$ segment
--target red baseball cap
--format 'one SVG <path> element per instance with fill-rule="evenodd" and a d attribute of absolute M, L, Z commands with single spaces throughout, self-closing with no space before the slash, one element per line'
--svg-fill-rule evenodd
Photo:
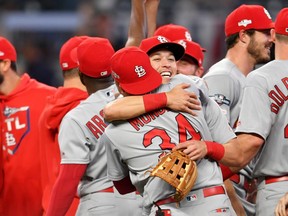
<path fill-rule="evenodd" d="M 172 52 L 174 56 L 176 61 L 177 61 L 184 55 L 185 51 L 184 47 L 177 43 L 171 41 L 165 37 L 163 36 L 154 36 L 152 37 L 147 38 L 143 40 L 142 40 L 139 47 L 145 52 L 149 55 L 150 54 L 155 50 L 163 48 L 164 49 L 166 49 Z"/>
<path fill-rule="evenodd" d="M 78 46 L 77 50 L 77 54 L 79 63 L 79 71 L 84 74 L 91 77 L 96 78 L 106 77 L 110 75 L 111 73 L 110 60 L 112 56 L 115 52 L 109 40 L 105 38 L 95 37 L 90 37 L 86 39 Z"/>
<path fill-rule="evenodd" d="M 140 95 L 145 94 L 152 91 L 160 86 L 162 82 L 162 78 L 160 74 L 151 66 L 149 56 L 143 51 L 137 47 L 132 46 L 130 47 L 122 48 L 115 53 L 111 59 L 112 75 L 117 82 L 119 82 L 120 87 L 125 91 L 130 94 L 136 95 Z"/>
<path fill-rule="evenodd" d="M 63 71 L 68 70 L 75 68 L 79 66 L 78 62 L 77 53 L 77 48 L 80 43 L 84 40 L 88 38 L 88 36 L 74 36 L 64 43 L 61 48 L 60 51 L 59 59 L 60 65 Z"/>
<path fill-rule="evenodd" d="M 185 39 L 189 41 L 192 41 L 192 37 L 189 31 L 186 27 L 179 25 L 171 24 L 168 24 L 158 27 L 154 33 L 154 36 L 163 36 L 167 38 L 172 41 L 178 40 Z"/>
<path fill-rule="evenodd" d="M 262 30 L 274 28 L 274 24 L 269 13 L 263 6 L 259 5 L 249 5 L 243 4 L 228 15 L 225 22 L 225 32 L 226 36 L 229 36 L 236 33 L 240 32 L 241 29 L 246 30 L 251 29 Z"/>
<path fill-rule="evenodd" d="M 12 61 L 15 61 L 16 63 L 17 58 L 17 54 L 15 49 L 13 45 L 5 38 L 4 37 L 0 37 L 0 58 L 1 60 L 8 59 Z"/>
<path fill-rule="evenodd" d="M 184 40 L 177 40 L 179 41 L 174 41 L 182 45 L 185 49 L 185 55 L 187 55 L 193 58 L 197 61 L 199 67 L 202 67 L 203 65 L 204 56 L 203 51 L 204 49 L 205 51 L 207 50 L 203 48 L 197 43 L 192 41 Z"/>
<path fill-rule="evenodd" d="M 275 31 L 277 34 L 288 35 L 288 8 L 283 8 L 278 14 L 275 21 Z"/>

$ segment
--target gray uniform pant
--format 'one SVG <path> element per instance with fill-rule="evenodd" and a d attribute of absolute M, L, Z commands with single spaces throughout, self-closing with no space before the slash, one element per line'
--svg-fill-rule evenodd
<path fill-rule="evenodd" d="M 286 193 L 288 192 L 288 181 L 284 181 L 266 184 L 264 179 L 260 179 L 259 181 L 256 202 L 256 215 L 259 216 L 274 216 L 274 214 L 275 208 L 278 203 L 279 199 Z"/>
<path fill-rule="evenodd" d="M 134 192 L 123 195 L 121 195 L 114 187 L 114 193 L 116 201 L 119 211 L 119 215 L 126 216 L 141 216 L 142 208 L 142 201 L 143 199 L 141 195 Z"/>
<path fill-rule="evenodd" d="M 234 211 L 225 189 L 223 185 L 224 193 L 221 193 L 208 196 L 205 193 L 203 189 L 194 190 L 189 193 L 187 197 L 182 200 L 179 204 L 179 207 L 177 207 L 176 203 L 171 203 L 160 205 L 160 209 L 170 209 L 172 216 L 190 216 L 194 215 L 209 216 L 236 216 L 236 213 Z M 158 208 L 154 205 L 151 210 L 150 216 L 155 216 L 157 209 Z"/>
<path fill-rule="evenodd" d="M 76 213 L 76 216 L 118 216 L 118 209 L 115 200 L 114 193 L 102 192 L 98 192 L 90 194 L 80 198 L 80 202 Z"/>
<path fill-rule="evenodd" d="M 235 183 L 233 180 L 232 183 L 233 185 L 236 193 L 243 206 L 247 216 L 255 216 L 256 212 L 256 205 L 254 203 L 248 202 L 246 198 L 247 194 L 244 184 L 245 184 L 245 176 L 239 173 L 239 182 Z"/>

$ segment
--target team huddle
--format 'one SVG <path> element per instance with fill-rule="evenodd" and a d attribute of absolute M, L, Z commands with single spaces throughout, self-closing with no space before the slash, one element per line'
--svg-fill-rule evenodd
<path fill-rule="evenodd" d="M 55 88 L 34 80 L 26 72 L 21 76 L 17 70 L 17 51 L 8 39 L 0 36 L 0 100 L 1 104 L 0 191 L 0 216 L 62 216 L 66 215 L 137 216 L 189 216 L 193 215 L 288 216 L 288 150 L 287 146 L 288 130 L 287 98 L 288 80 L 288 8 L 283 8 L 278 14 L 274 22 L 266 9 L 260 5 L 241 5 L 228 15 L 225 22 L 225 31 L 227 52 L 224 58 L 205 71 L 203 64 L 206 49 L 192 39 L 190 31 L 184 26 L 169 24 L 156 28 L 156 14 L 159 1 L 148 0 L 144 1 L 132 0 L 131 19 L 126 46 L 116 51 L 107 38 L 87 36 L 75 36 L 67 40 L 61 47 L 59 60 L 64 82 L 62 87 Z M 149 20 L 147 34 L 143 33 L 142 25 L 145 19 Z M 271 50 L 274 43 L 275 59 L 271 59 Z"/>

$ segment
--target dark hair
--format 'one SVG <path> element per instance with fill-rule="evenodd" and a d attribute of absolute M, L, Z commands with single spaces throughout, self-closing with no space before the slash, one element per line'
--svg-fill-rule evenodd
<path fill-rule="evenodd" d="M 238 41 L 239 37 L 239 33 L 236 33 L 231 35 L 227 37 L 226 37 L 225 41 L 227 50 L 230 50 L 228 49 L 233 48 Z M 245 31 L 247 35 L 252 36 L 255 32 L 257 30 L 253 29 L 250 29 Z"/>
<path fill-rule="evenodd" d="M 11 62 L 10 68 L 14 71 L 17 72 L 17 67 L 16 62 L 12 61 Z M 0 59 L 0 62 L 3 62 L 3 59 Z"/>
<path fill-rule="evenodd" d="M 17 66 L 16 62 L 12 61 L 11 62 L 11 66 L 10 66 L 13 71 L 17 72 Z"/>

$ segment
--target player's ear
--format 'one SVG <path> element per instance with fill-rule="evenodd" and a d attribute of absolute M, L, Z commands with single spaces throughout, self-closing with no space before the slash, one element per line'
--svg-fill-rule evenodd
<path fill-rule="evenodd" d="M 245 30 L 240 30 L 239 34 L 238 32 L 239 36 L 239 41 L 240 41 L 245 44 L 246 42 L 247 44 L 247 40 L 251 37 L 249 37 Z"/>
<path fill-rule="evenodd" d="M 196 76 L 201 77 L 202 77 L 204 73 L 204 69 L 203 66 L 199 66 L 201 67 L 198 67 L 195 73 Z"/>
<path fill-rule="evenodd" d="M 275 42 L 276 35 L 275 30 L 276 29 L 271 29 L 270 32 L 272 42 Z"/>
<path fill-rule="evenodd" d="M 1 71 L 5 72 L 8 71 L 11 66 L 11 62 L 12 63 L 10 59 L 5 59 L 1 61 L 2 65 L 1 63 Z"/>

